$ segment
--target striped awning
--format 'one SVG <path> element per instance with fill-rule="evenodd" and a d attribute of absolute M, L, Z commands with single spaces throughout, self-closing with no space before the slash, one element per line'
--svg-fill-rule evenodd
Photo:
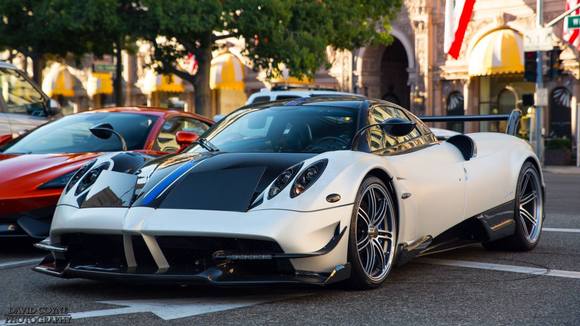
<path fill-rule="evenodd" d="M 146 94 L 150 94 L 154 92 L 180 93 L 184 92 L 184 88 L 182 80 L 178 77 L 172 74 L 166 75 L 160 75 L 156 73 L 152 70 L 148 70 L 145 75 L 143 86 L 143 92 Z"/>
<path fill-rule="evenodd" d="M 212 59 L 210 74 L 210 88 L 212 89 L 244 90 L 245 86 L 244 81 L 244 66 L 240 59 L 230 52 L 224 52 Z"/>
<path fill-rule="evenodd" d="M 42 90 L 50 97 L 58 96 L 71 97 L 75 96 L 74 83 L 75 83 L 74 78 L 66 66 L 58 63 L 54 63 L 49 69 L 48 73 L 44 77 L 42 83 Z"/>
<path fill-rule="evenodd" d="M 485 76 L 501 74 L 516 74 L 524 72 L 524 56 L 522 35 L 511 29 L 506 28 L 493 31 L 483 36 L 476 44 L 470 54 L 468 72 L 470 76 Z"/>
<path fill-rule="evenodd" d="M 270 83 L 275 84 L 299 85 L 308 85 L 313 84 L 313 80 L 310 78 L 305 78 L 307 77 L 302 78 L 292 77 L 294 76 L 290 76 L 287 78 L 282 77 L 284 76 L 279 76 L 270 80 Z"/>
<path fill-rule="evenodd" d="M 112 74 L 108 72 L 92 72 L 89 76 L 88 81 L 87 90 L 88 96 L 94 96 L 99 94 L 108 95 L 113 94 L 113 81 Z"/>

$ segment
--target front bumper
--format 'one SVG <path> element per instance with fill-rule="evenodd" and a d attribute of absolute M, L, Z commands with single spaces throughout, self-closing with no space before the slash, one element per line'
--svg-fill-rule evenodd
<path fill-rule="evenodd" d="M 33 270 L 41 273 L 62 278 L 84 278 L 102 280 L 116 280 L 140 282 L 165 282 L 185 284 L 239 285 L 278 284 L 300 284 L 325 285 L 341 281 L 350 277 L 350 264 L 342 264 L 335 266 L 330 272 L 322 273 L 294 270 L 289 262 L 290 259 L 311 258 L 326 255 L 336 248 L 346 234 L 346 226 L 341 232 L 337 231 L 328 243 L 317 251 L 309 253 L 283 253 L 276 244 L 257 241 L 248 247 L 248 240 L 243 240 L 246 250 L 217 250 L 215 244 L 227 245 L 240 240 L 196 239 L 177 237 L 162 237 L 152 245 L 145 241 L 140 244 L 134 236 L 116 237 L 116 241 L 110 236 L 97 236 L 108 242 L 100 253 L 91 252 L 91 241 L 81 241 L 96 235 L 80 235 L 77 239 L 84 243 L 82 248 L 78 246 L 79 242 L 66 246 L 52 243 L 47 240 L 34 244 L 37 248 L 52 252 Z M 126 245 L 130 241 L 131 253 L 125 248 L 123 256 L 114 252 L 115 242 L 123 241 Z M 214 242 L 214 247 L 208 246 L 208 242 Z M 200 242 L 198 248 L 191 248 Z M 265 252 L 257 248 L 267 248 Z M 169 239 L 169 245 L 163 244 Z M 182 247 L 175 247 L 178 242 Z"/>
<path fill-rule="evenodd" d="M 65 278 L 82 278 L 143 281 L 167 281 L 181 283 L 206 283 L 220 285 L 285 283 L 326 284 L 340 281 L 350 277 L 350 266 L 346 263 L 348 236 L 348 228 L 353 205 L 345 205 L 325 210 L 312 212 L 302 212 L 278 210 L 266 210 L 250 212 L 234 212 L 154 209 L 146 208 L 116 208 L 78 209 L 68 206 L 58 208 L 53 223 L 50 238 L 38 244 L 38 248 L 50 251 L 49 255 L 34 271 Z"/>

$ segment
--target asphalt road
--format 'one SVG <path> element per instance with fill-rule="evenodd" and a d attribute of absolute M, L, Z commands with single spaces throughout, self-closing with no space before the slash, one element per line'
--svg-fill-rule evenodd
<path fill-rule="evenodd" d="M 159 324 L 200 325 L 213 324 L 228 325 L 251 324 L 334 324 L 463 325 L 580 325 L 580 175 L 546 173 L 548 189 L 547 198 L 547 217 L 540 243 L 534 251 L 523 253 L 489 252 L 477 245 L 420 259 L 394 270 L 386 284 L 377 290 L 356 292 L 337 287 L 326 288 L 294 287 L 270 287 L 225 289 L 166 286 L 136 286 L 80 280 L 64 280 L 48 277 L 30 271 L 31 260 L 42 255 L 21 242 L 0 242 L 0 320 L 7 318 L 11 309 L 26 307 L 55 307 L 67 309 L 75 324 L 106 325 L 128 325 Z M 11 265 L 20 262 L 26 266 Z"/>

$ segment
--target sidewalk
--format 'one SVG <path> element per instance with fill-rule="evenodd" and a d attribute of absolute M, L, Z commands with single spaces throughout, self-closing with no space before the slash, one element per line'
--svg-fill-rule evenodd
<path fill-rule="evenodd" d="M 580 167 L 572 166 L 546 166 L 542 169 L 546 172 L 558 174 L 567 174 L 580 175 Z"/>

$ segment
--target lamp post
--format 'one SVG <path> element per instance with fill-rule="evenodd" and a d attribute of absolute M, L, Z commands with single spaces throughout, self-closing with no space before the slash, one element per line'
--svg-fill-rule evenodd
<path fill-rule="evenodd" d="M 541 105 L 535 105 L 535 150 L 536 154 L 542 165 L 544 161 L 543 158 L 543 137 L 542 133 L 543 129 L 543 114 L 542 116 L 543 109 Z M 536 94 L 539 94 L 539 92 L 543 87 L 543 55 L 542 51 L 537 51 L 536 54 Z M 543 28 L 543 0 L 537 0 L 536 7 L 536 22 L 537 28 Z"/>

